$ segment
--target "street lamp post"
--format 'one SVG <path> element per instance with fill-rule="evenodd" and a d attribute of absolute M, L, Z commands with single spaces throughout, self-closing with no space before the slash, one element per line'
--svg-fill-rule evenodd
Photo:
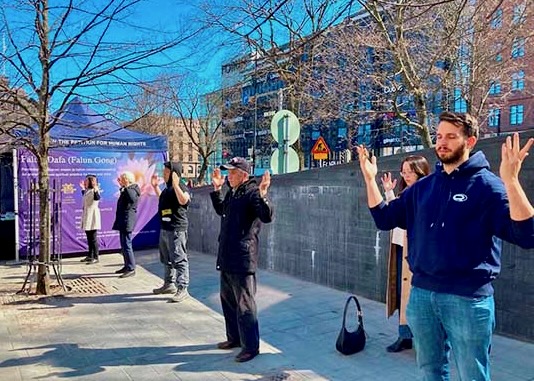
<path fill-rule="evenodd" d="M 255 173 L 256 165 L 256 155 L 257 133 L 257 58 L 257 54 L 255 54 L 254 59 L 254 73 L 253 78 L 254 100 L 254 115 L 253 136 L 252 159 L 252 175 L 256 174 Z"/>

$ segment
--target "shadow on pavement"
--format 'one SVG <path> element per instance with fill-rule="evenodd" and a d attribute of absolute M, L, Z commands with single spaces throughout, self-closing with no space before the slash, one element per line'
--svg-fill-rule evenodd
<path fill-rule="evenodd" d="M 236 371 L 239 364 L 229 360 L 229 356 L 235 356 L 234 352 L 215 350 L 213 344 L 199 345 L 171 346 L 151 346 L 96 349 L 92 348 L 80 348 L 77 344 L 60 343 L 34 347 L 19 348 L 17 351 L 47 350 L 40 354 L 21 358 L 8 359 L 0 363 L 0 368 L 44 364 L 56 368 L 65 368 L 69 370 L 54 372 L 38 377 L 40 379 L 46 379 L 50 377 L 57 377 L 66 378 L 90 375 L 106 371 L 106 367 L 136 365 L 178 364 L 172 371 L 204 372 L 209 371 Z M 273 354 L 262 354 L 261 357 L 276 356 Z"/>

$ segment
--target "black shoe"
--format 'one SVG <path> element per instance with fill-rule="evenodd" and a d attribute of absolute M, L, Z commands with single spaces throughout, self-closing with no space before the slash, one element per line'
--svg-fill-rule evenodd
<path fill-rule="evenodd" d="M 91 258 L 88 262 L 87 260 L 87 264 L 94 264 L 99 263 L 99 259 L 93 258 Z"/>
<path fill-rule="evenodd" d="M 406 349 L 412 349 L 412 339 L 406 339 L 398 338 L 396 342 L 386 348 L 388 352 L 394 353 L 402 351 Z"/>
<path fill-rule="evenodd" d="M 259 351 L 255 351 L 251 352 L 244 349 L 235 357 L 235 361 L 238 362 L 246 362 L 251 360 L 259 354 Z"/>
<path fill-rule="evenodd" d="M 135 275 L 135 270 L 127 270 L 118 277 L 120 278 L 125 278 L 130 277 Z"/>
<path fill-rule="evenodd" d="M 217 344 L 217 348 L 225 350 L 234 348 L 239 347 L 241 346 L 239 345 L 241 344 L 230 341 L 225 341 Z"/>
<path fill-rule="evenodd" d="M 89 262 L 93 259 L 92 258 L 88 256 L 80 260 L 80 262 Z"/>
<path fill-rule="evenodd" d="M 120 269 L 115 271 L 116 274 L 122 274 L 128 271 L 127 270 L 124 266 L 123 268 Z"/>

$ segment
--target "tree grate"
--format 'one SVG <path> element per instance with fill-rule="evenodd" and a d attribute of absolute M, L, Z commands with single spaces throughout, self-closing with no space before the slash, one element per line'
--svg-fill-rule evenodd
<path fill-rule="evenodd" d="M 105 285 L 98 281 L 92 278 L 88 277 L 80 277 L 75 279 L 66 281 L 66 286 L 70 293 L 79 294 L 109 294 L 110 290 Z"/>

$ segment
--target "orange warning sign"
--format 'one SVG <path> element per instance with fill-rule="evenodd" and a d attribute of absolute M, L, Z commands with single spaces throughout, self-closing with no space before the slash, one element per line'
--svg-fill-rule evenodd
<path fill-rule="evenodd" d="M 330 151 L 330 150 L 323 137 L 321 135 L 315 143 L 311 151 L 315 160 L 323 160 L 328 159 L 328 155 Z"/>

